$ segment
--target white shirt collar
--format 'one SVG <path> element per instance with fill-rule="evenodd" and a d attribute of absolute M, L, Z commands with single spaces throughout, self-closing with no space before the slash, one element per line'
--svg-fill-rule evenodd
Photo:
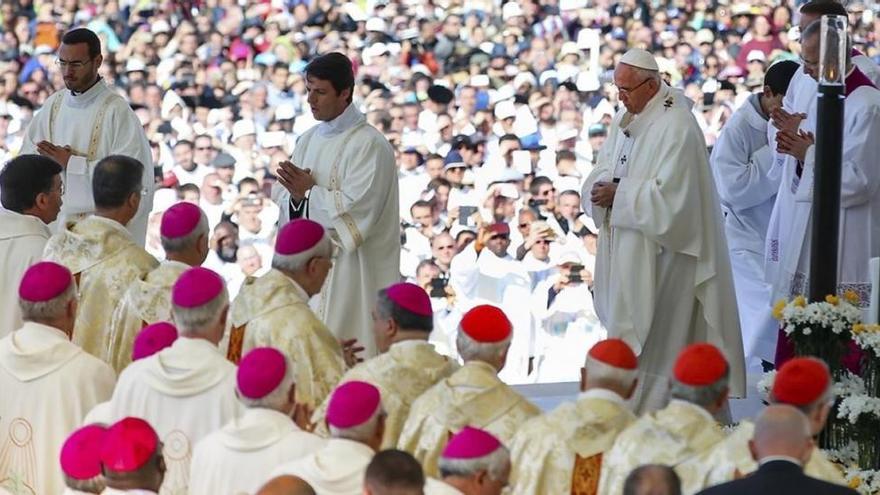
<path fill-rule="evenodd" d="M 777 455 L 773 456 L 768 456 L 763 458 L 759 461 L 759 465 L 762 466 L 767 463 L 777 461 L 783 461 L 791 463 L 802 467 L 801 461 L 793 457 L 781 455 Z"/>
<path fill-rule="evenodd" d="M 693 403 L 678 399 L 670 399 L 670 405 L 675 404 L 682 406 L 686 406 L 696 411 L 707 419 L 713 422 L 716 422 L 716 420 L 709 411 L 702 407 Z"/>
<path fill-rule="evenodd" d="M 585 399 L 597 399 L 606 400 L 617 404 L 626 407 L 626 400 L 615 392 L 607 389 L 598 388 L 595 388 L 582 392 L 578 396 L 578 401 Z"/>
<path fill-rule="evenodd" d="M 330 121 L 320 123 L 318 129 L 319 135 L 326 137 L 340 134 L 354 127 L 363 117 L 360 111 L 352 103 L 338 116 L 334 119 Z"/>

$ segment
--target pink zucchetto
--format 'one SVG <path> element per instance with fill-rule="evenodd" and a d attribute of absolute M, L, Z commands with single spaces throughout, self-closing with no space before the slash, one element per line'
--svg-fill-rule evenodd
<path fill-rule="evenodd" d="M 425 290 L 415 284 L 409 283 L 398 283 L 390 286 L 386 289 L 386 293 L 389 299 L 402 308 L 417 315 L 424 316 L 432 316 L 433 314 L 430 298 Z"/>
<path fill-rule="evenodd" d="M 108 430 L 100 454 L 101 462 L 107 470 L 120 473 L 124 473 L 136 471 L 145 465 L 150 458 L 155 454 L 159 444 L 159 438 L 151 425 L 142 419 L 134 417 L 127 417 L 112 425 Z"/>
<path fill-rule="evenodd" d="M 450 439 L 442 453 L 442 457 L 446 459 L 457 459 L 462 460 L 479 458 L 489 455 L 498 449 L 502 444 L 495 436 L 483 430 L 473 427 L 467 426 Z"/>
<path fill-rule="evenodd" d="M 19 285 L 19 296 L 22 300 L 34 303 L 45 302 L 53 299 L 64 293 L 73 282 L 73 276 L 67 268 L 54 262 L 44 261 L 33 265 L 26 270 Z"/>
<path fill-rule="evenodd" d="M 172 289 L 172 303 L 178 307 L 189 308 L 193 308 L 201 306 L 211 301 L 223 292 L 224 285 L 224 281 L 219 275 L 208 269 L 200 267 L 192 267 L 185 271 L 178 279 L 175 283 Z"/>
<path fill-rule="evenodd" d="M 242 358 L 237 369 L 237 384 L 240 395 L 249 399 L 259 399 L 268 395 L 278 387 L 285 377 L 287 365 L 284 355 L 275 348 L 263 347 L 253 349 Z"/>
<path fill-rule="evenodd" d="M 166 322 L 158 322 L 142 328 L 134 340 L 132 355 L 133 361 L 148 357 L 172 345 L 179 335 L 176 328 L 173 324 Z"/>
<path fill-rule="evenodd" d="M 337 387 L 331 396 L 326 415 L 326 419 L 329 425 L 338 428 L 351 428 L 363 424 L 373 416 L 381 405 L 380 391 L 374 386 L 368 383 L 360 381 L 349 381 Z"/>
<path fill-rule="evenodd" d="M 193 232 L 199 224 L 202 216 L 202 210 L 197 206 L 188 202 L 180 202 L 170 207 L 164 212 L 161 220 L 160 233 L 162 237 L 170 239 L 175 239 L 183 237 Z"/>
<path fill-rule="evenodd" d="M 284 225 L 280 230 L 277 236 L 275 247 L 275 253 L 282 255 L 295 255 L 306 251 L 314 247 L 321 241 L 325 234 L 324 228 L 319 224 L 313 221 L 306 219 L 295 219 Z"/>
<path fill-rule="evenodd" d="M 75 480 L 88 480 L 96 477 L 102 473 L 100 454 L 107 432 L 105 427 L 97 425 L 88 425 L 75 431 L 67 438 L 62 447 L 60 455 L 61 468 L 65 475 Z"/>

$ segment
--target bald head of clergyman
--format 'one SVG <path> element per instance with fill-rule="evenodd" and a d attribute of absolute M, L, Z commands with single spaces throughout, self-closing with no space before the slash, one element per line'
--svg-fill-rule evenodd
<path fill-rule="evenodd" d="M 799 460 L 805 466 L 811 455 L 814 447 L 809 420 L 802 412 L 793 406 L 777 404 L 769 406 L 761 413 L 756 422 L 753 436 L 749 443 L 749 447 L 753 458 L 757 461 L 773 456 L 782 456 Z"/>
<path fill-rule="evenodd" d="M 285 475 L 274 478 L 265 484 L 255 495 L 316 495 L 314 489 L 305 481 L 300 478 L 288 475 Z"/>

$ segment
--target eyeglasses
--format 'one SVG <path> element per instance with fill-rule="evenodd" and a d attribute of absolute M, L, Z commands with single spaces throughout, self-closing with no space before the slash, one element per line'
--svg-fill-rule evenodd
<path fill-rule="evenodd" d="M 509 240 L 509 235 L 505 234 L 497 234 L 490 237 L 490 240 Z"/>
<path fill-rule="evenodd" d="M 624 95 L 628 95 L 633 93 L 648 82 L 652 80 L 652 77 L 644 80 L 633 88 L 624 88 L 619 86 L 615 84 L 618 89 L 619 94 Z"/>
<path fill-rule="evenodd" d="M 451 250 L 455 249 L 455 246 L 453 245 L 449 245 L 445 246 L 437 246 L 436 249 L 439 250 Z"/>
<path fill-rule="evenodd" d="M 63 70 L 69 67 L 74 70 L 78 70 L 82 68 L 92 62 L 92 60 L 80 61 L 66 61 L 59 58 L 55 60 L 55 64 Z"/>
<path fill-rule="evenodd" d="M 542 196 L 548 196 L 552 193 L 553 193 L 557 192 L 555 188 L 551 188 L 540 192 L 539 195 Z"/>
<path fill-rule="evenodd" d="M 535 244 L 542 244 L 547 245 L 551 244 L 551 241 L 549 240 L 539 240 L 535 241 Z"/>
<path fill-rule="evenodd" d="M 521 223 L 517 225 L 520 229 L 524 229 L 530 226 L 529 225 L 528 223 Z"/>

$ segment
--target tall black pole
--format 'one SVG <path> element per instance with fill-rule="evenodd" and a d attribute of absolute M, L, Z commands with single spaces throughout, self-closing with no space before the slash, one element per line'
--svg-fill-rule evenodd
<path fill-rule="evenodd" d="M 812 221 L 809 296 L 811 301 L 823 301 L 826 295 L 837 293 L 837 262 L 838 258 L 842 155 L 843 146 L 844 84 L 819 84 L 817 108 L 814 181 L 812 212 Z"/>

